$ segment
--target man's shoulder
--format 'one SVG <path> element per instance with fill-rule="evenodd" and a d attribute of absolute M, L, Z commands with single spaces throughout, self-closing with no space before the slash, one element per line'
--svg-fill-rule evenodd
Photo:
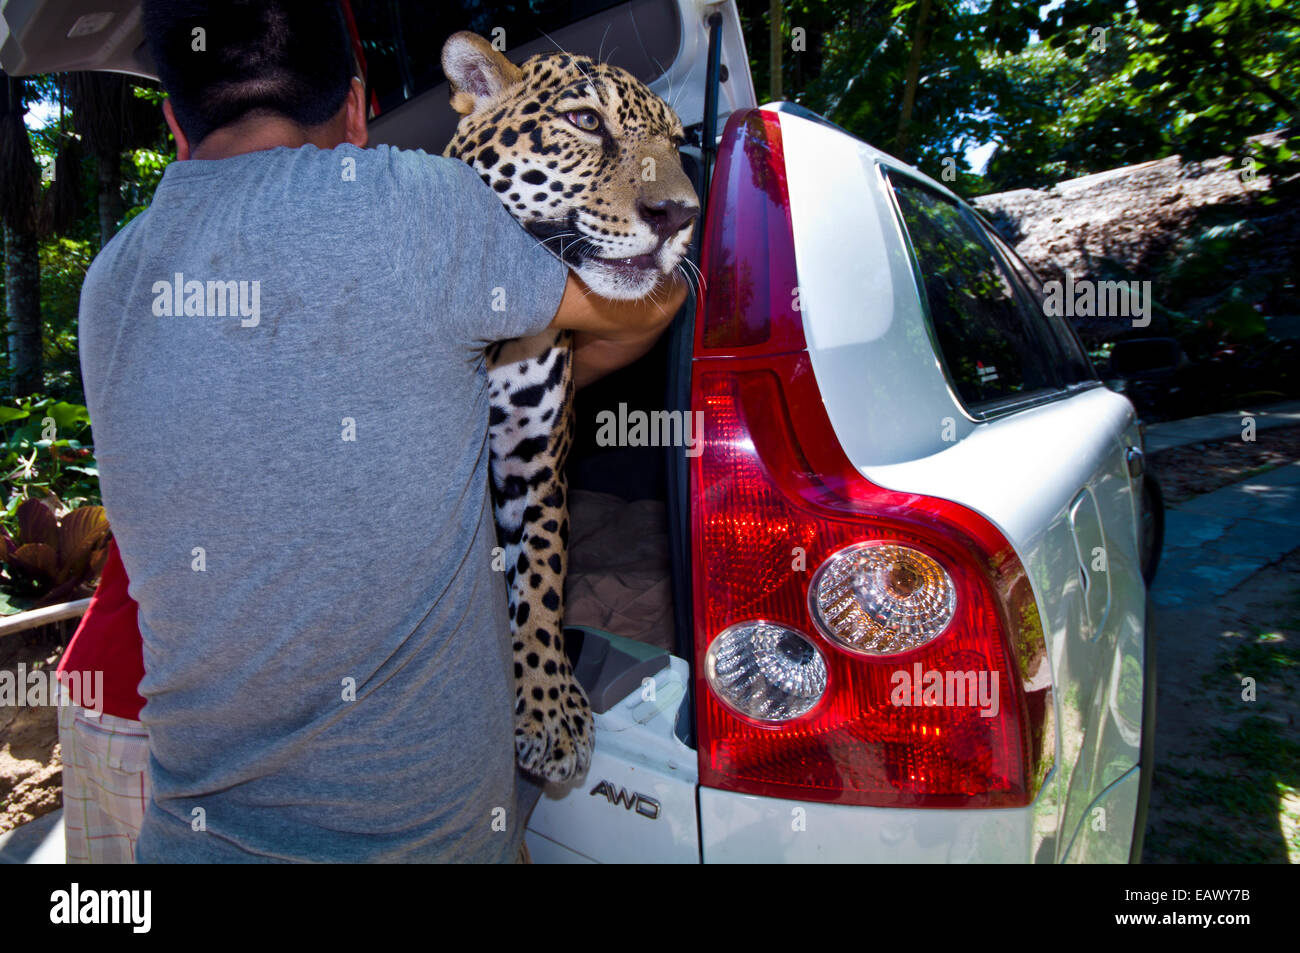
<path fill-rule="evenodd" d="M 96 255 L 90 265 L 83 280 L 82 293 L 83 300 L 120 262 L 133 258 L 135 254 L 130 250 L 138 243 L 138 235 L 148 228 L 149 209 L 147 208 L 123 225 Z"/>
<path fill-rule="evenodd" d="M 400 179 L 415 181 L 438 182 L 448 184 L 477 178 L 471 168 L 461 161 L 426 152 L 420 149 L 405 149 L 388 145 L 380 145 L 363 149 L 353 146 L 345 145 L 336 148 L 345 156 L 364 157 L 391 170 Z"/>
<path fill-rule="evenodd" d="M 387 145 L 379 145 L 363 149 L 350 145 L 343 145 L 335 148 L 339 161 L 353 160 L 356 164 L 349 172 L 357 183 L 368 182 L 365 193 L 382 206 L 380 221 L 381 228 L 387 217 L 400 218 L 415 216 L 424 223 L 443 223 L 465 218 L 481 219 L 501 203 L 470 166 L 460 160 L 429 153 L 419 149 L 405 149 Z"/>
<path fill-rule="evenodd" d="M 424 152 L 383 145 L 364 150 L 349 147 L 353 154 L 370 153 L 369 159 L 387 171 L 393 190 L 398 216 L 415 215 L 424 222 L 435 223 L 439 233 L 446 227 L 457 228 L 469 224 L 489 242 L 507 241 L 521 228 L 503 206 L 499 197 L 473 167 L 460 160 Z"/>

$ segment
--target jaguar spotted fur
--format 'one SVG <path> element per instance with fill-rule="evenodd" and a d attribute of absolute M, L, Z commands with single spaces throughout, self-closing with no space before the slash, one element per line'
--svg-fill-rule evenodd
<path fill-rule="evenodd" d="M 470 164 L 520 223 L 554 253 L 596 294 L 621 301 L 645 298 L 683 262 L 700 204 L 677 153 L 685 135 L 679 117 L 659 97 L 623 69 L 565 52 L 537 54 L 517 66 L 480 36 L 464 32 L 452 35 L 443 47 L 442 64 L 451 89 L 451 105 L 462 117 L 444 154 Z M 495 344 L 486 353 L 491 405 L 489 434 L 495 518 L 506 569 L 516 683 L 515 733 L 517 761 L 525 770 L 561 782 L 583 773 L 590 762 L 594 732 L 589 703 L 565 656 L 562 633 L 568 521 L 565 464 L 573 436 L 572 338 L 568 331 L 551 331 Z"/>

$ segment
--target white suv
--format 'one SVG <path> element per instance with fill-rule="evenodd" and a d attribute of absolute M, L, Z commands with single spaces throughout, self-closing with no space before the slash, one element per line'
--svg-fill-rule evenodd
<path fill-rule="evenodd" d="M 486 3 L 475 18 L 423 2 L 351 0 L 350 11 L 370 67 L 373 141 L 440 151 L 455 123 L 437 65 L 440 42 L 454 30 L 503 28 L 517 59 L 555 44 L 627 67 L 673 105 L 697 137 L 683 158 L 707 204 L 700 237 L 703 290 L 647 359 L 581 394 L 572 487 L 651 506 L 628 551 L 661 538 L 663 562 L 624 573 L 607 551 L 587 563 L 576 503 L 571 582 L 633 594 L 605 627 L 572 626 L 567 645 L 597 713 L 595 758 L 584 780 L 538 791 L 527 838 L 534 861 L 902 861 L 1125 862 L 1140 856 L 1153 739 L 1154 671 L 1144 582 L 1142 442 L 1132 405 L 1102 385 L 1068 324 L 1043 312 L 1037 279 L 985 222 L 945 187 L 794 105 L 757 107 L 735 4 L 658 0 L 586 5 L 603 11 L 573 23 L 557 12 L 522 15 Z M 103 0 L 95 10 L 116 12 L 93 34 L 77 34 L 60 4 L 5 2 L 0 57 L 11 73 L 106 67 L 148 74 L 131 0 Z M 667 446 L 602 446 L 591 438 L 597 414 L 630 406 L 664 421 L 702 421 L 698 440 Z M 672 596 L 635 626 L 626 607 L 662 590 Z"/>

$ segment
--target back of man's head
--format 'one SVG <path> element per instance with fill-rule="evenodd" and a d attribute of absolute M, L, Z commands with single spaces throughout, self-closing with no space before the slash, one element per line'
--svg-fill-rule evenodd
<path fill-rule="evenodd" d="M 255 112 L 279 114 L 306 128 L 319 125 L 331 119 L 343 107 L 351 79 L 349 38 L 339 5 L 331 0 L 143 0 L 143 25 L 146 41 L 178 123 L 192 144 L 198 144 L 212 132 Z"/>

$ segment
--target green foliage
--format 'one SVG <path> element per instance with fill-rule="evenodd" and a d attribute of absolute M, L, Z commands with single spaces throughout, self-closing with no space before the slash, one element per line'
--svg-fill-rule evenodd
<path fill-rule="evenodd" d="M 45 375 L 44 392 L 51 397 L 76 402 L 84 401 L 77 350 L 77 325 L 81 284 L 100 244 L 97 196 L 99 185 L 94 159 L 80 163 L 81 215 L 59 235 L 43 235 L 39 246 L 43 359 Z M 153 130 L 143 127 L 137 130 L 138 138 L 152 140 L 152 148 L 129 149 L 120 154 L 124 224 L 146 209 L 167 165 L 176 158 L 165 133 L 159 106 L 164 95 L 158 87 L 131 85 L 130 92 L 154 117 Z M 35 159 L 47 165 L 71 142 L 80 138 L 75 130 L 70 109 L 61 109 L 58 119 L 44 126 L 27 128 Z M 67 79 L 61 74 L 28 78 L 29 96 L 49 102 L 58 102 Z M 54 183 L 42 183 L 44 199 L 48 199 Z M 3 272 L 0 268 L 0 300 L 3 300 Z M 0 349 L 8 344 L 0 337 Z"/>
<path fill-rule="evenodd" d="M 1224 348 L 1243 345 L 1264 346 L 1269 338 L 1288 337 L 1274 333 L 1269 316 L 1295 313 L 1294 277 L 1284 259 L 1261 263 L 1258 252 L 1268 239 L 1263 228 L 1238 212 L 1229 216 L 1208 216 L 1181 239 L 1160 260 L 1150 263 L 1157 296 L 1171 312 L 1173 327 L 1185 349 L 1194 360 L 1208 358 Z M 1282 377 L 1271 369 L 1264 376 L 1276 384 Z"/>
<path fill-rule="evenodd" d="M 1057 181 L 1169 155 L 1174 151 L 1164 131 L 1177 117 L 1164 101 L 1153 102 L 1145 109 L 1136 108 L 1127 100 L 1138 68 L 1127 52 L 1145 42 L 1132 34 L 1154 35 L 1154 28 L 1139 23 L 1130 34 L 1109 36 L 1105 51 L 1092 50 L 1073 59 L 1062 49 L 1040 43 L 1011 56 L 987 52 L 981 62 L 997 103 L 991 138 L 999 144 L 979 190 L 988 192 L 1025 187 L 1046 187 Z"/>
<path fill-rule="evenodd" d="M 919 0 L 797 0 L 783 4 L 785 96 L 823 114 L 865 140 L 939 177 L 945 167 L 955 171 L 958 190 L 968 195 L 1024 187 L 1041 187 L 1063 179 L 1176 154 L 1190 159 L 1226 155 L 1255 158 L 1267 167 L 1294 161 L 1300 140 L 1267 149 L 1249 137 L 1289 125 L 1300 126 L 1300 0 L 1217 0 L 1208 4 L 1177 0 L 1068 0 L 1050 9 L 1018 0 L 930 0 L 926 28 L 919 31 Z M 759 100 L 769 89 L 768 0 L 739 0 Z M 914 110 L 905 143 L 898 140 L 909 53 L 921 45 L 920 72 Z M 984 177 L 974 175 L 964 154 L 970 147 L 992 142 L 999 147 Z M 802 31 L 806 50 L 791 49 L 795 29 Z"/>
<path fill-rule="evenodd" d="M 1211 226 L 1182 239 L 1174 249 L 1171 262 L 1163 273 L 1162 289 L 1164 298 L 1172 307 L 1181 307 L 1194 298 L 1211 293 L 1221 287 L 1224 262 L 1232 260 L 1234 256 L 1246 256 L 1252 252 L 1252 244 L 1262 238 L 1259 228 L 1246 219 L 1238 219 L 1227 223 Z"/>
<path fill-rule="evenodd" d="M 81 285 L 99 248 L 98 175 L 93 161 L 80 168 L 81 209 L 61 235 L 44 236 L 39 247 L 45 395 L 0 400 L 0 564 L 0 614 L 88 594 L 106 555 L 108 528 L 100 503 L 99 482 L 81 383 L 76 341 Z M 159 110 L 161 91 L 132 85 L 130 92 L 154 118 L 153 132 L 141 117 L 134 134 L 137 146 L 120 153 L 123 223 L 146 209 L 168 163 L 176 158 L 167 145 Z M 69 113 L 61 109 L 58 121 L 27 131 L 35 158 L 49 161 L 78 136 Z M 60 97 L 65 80 L 61 77 L 34 77 L 30 82 L 36 96 L 52 102 Z M 41 184 L 47 197 L 52 183 Z M 3 290 L 3 273 L 0 269 L 0 294 Z"/>
<path fill-rule="evenodd" d="M 1041 31 L 1049 44 L 1074 59 L 1085 61 L 1094 84 L 1109 85 L 1082 105 L 1069 104 L 1064 112 L 1077 112 L 1076 128 L 1096 116 L 1112 118 L 1123 132 L 1141 128 L 1146 140 L 1136 142 L 1137 156 L 1145 160 L 1177 153 L 1190 160 L 1224 155 L 1255 155 L 1267 164 L 1286 161 L 1294 146 L 1271 151 L 1247 140 L 1254 134 L 1300 123 L 1300 60 L 1294 53 L 1300 46 L 1300 5 L 1294 0 L 1140 0 L 1068 0 L 1048 13 Z M 1116 165 L 1114 149 L 1094 141 L 1094 150 L 1111 166 Z M 1104 50 L 1097 50 L 1097 30 L 1104 30 Z"/>
<path fill-rule="evenodd" d="M 52 396 L 77 402 L 83 400 L 77 346 L 77 326 L 81 286 L 96 252 L 94 237 L 75 238 L 55 236 L 43 241 L 40 247 L 42 314 L 46 392 Z"/>
<path fill-rule="evenodd" d="M 150 149 L 134 149 L 125 154 L 124 192 L 127 209 L 123 221 L 124 225 L 147 208 L 167 166 L 177 160 L 174 150 L 163 152 Z"/>
<path fill-rule="evenodd" d="M 966 150 L 990 140 L 997 101 L 981 78 L 980 51 L 990 48 L 1020 50 L 1029 35 L 1028 5 L 992 3 L 980 7 L 943 0 L 932 0 L 924 30 L 920 30 L 916 0 L 872 5 L 866 18 L 861 10 L 845 14 L 825 39 L 823 68 L 816 79 L 795 98 L 878 147 L 895 154 L 938 177 L 945 167 L 969 173 Z M 903 141 L 900 126 L 910 53 L 915 43 L 923 44 L 914 109 Z"/>
<path fill-rule="evenodd" d="M 0 401 L 0 477 L 5 505 L 0 517 L 0 526 L 16 532 L 17 511 L 25 501 L 54 495 L 73 508 L 100 503 L 98 472 L 90 443 L 91 435 L 88 412 L 84 406 L 48 397 L 29 397 Z"/>

